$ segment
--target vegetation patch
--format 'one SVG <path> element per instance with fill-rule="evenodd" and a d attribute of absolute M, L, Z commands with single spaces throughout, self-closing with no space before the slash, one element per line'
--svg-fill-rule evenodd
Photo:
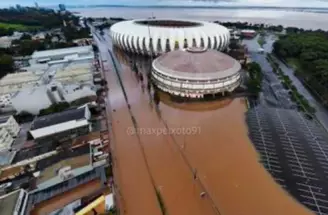
<path fill-rule="evenodd" d="M 249 78 L 247 82 L 247 87 L 250 93 L 255 94 L 253 95 L 258 96 L 259 92 L 261 91 L 262 83 L 263 76 L 261 67 L 258 63 L 254 62 L 252 62 L 246 65 L 249 76 Z"/>
<path fill-rule="evenodd" d="M 314 31 L 302 31 L 298 30 L 297 32 L 290 32 L 286 35 L 281 37 L 274 43 L 273 47 L 273 51 L 275 55 L 284 60 L 292 66 L 296 70 L 295 72 L 297 76 L 311 91 L 315 93 L 322 102 L 326 105 L 328 104 L 328 42 L 328 33 L 320 30 Z"/>
<path fill-rule="evenodd" d="M 260 33 L 260 34 L 257 41 L 258 43 L 261 47 L 262 49 L 265 43 L 266 45 L 265 35 L 262 33 Z"/>
<path fill-rule="evenodd" d="M 315 108 L 311 106 L 307 99 L 297 91 L 297 88 L 293 85 L 291 80 L 290 80 L 289 76 L 285 75 L 279 66 L 279 65 L 270 54 L 267 54 L 267 59 L 271 65 L 272 69 L 273 67 L 273 72 L 276 73 L 285 89 L 289 91 L 289 93 L 291 100 L 297 104 L 298 108 L 298 110 L 309 114 L 312 115 L 316 112 Z"/>
<path fill-rule="evenodd" d="M 37 29 L 41 27 L 39 26 L 28 26 L 20 24 L 16 24 L 8 23 L 0 22 L 0 28 L 7 29 L 12 29 L 18 31 L 24 31 L 33 29 Z"/>

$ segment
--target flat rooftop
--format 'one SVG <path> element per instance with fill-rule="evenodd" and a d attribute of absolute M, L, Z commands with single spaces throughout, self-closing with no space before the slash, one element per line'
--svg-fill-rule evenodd
<path fill-rule="evenodd" d="M 66 122 L 73 120 L 77 120 L 82 119 L 85 117 L 85 108 L 79 108 L 77 109 L 71 109 L 61 112 L 53 114 L 51 114 L 39 117 L 34 120 L 31 127 L 31 130 L 34 130 L 50 126 Z"/>
<path fill-rule="evenodd" d="M 57 49 L 42 51 L 35 51 L 32 55 L 31 57 L 34 58 L 45 58 L 58 55 L 69 55 L 77 53 L 84 53 L 93 52 L 92 46 L 80 46 L 76 47 L 66 48 L 61 49 Z"/>
<path fill-rule="evenodd" d="M 84 154 L 86 155 L 83 155 L 71 158 L 66 159 L 52 165 L 48 167 L 43 170 L 41 170 L 41 173 L 37 180 L 37 184 L 43 183 L 44 182 L 56 176 L 57 176 L 57 171 L 62 168 L 68 166 L 72 168 L 70 169 L 75 169 L 81 167 L 89 165 L 90 161 L 90 155 L 88 154 Z"/>
<path fill-rule="evenodd" d="M 20 189 L 9 194 L 3 195 L 5 196 L 0 196 L 0 214 L 7 215 L 9 215 L 14 214 L 15 206 L 16 208 L 16 203 L 20 194 Z"/>
<path fill-rule="evenodd" d="M 88 64 L 75 65 L 77 64 L 69 66 L 57 71 L 54 77 L 56 81 L 58 81 L 62 83 L 78 83 L 83 82 L 92 81 L 93 76 L 92 75 L 92 64 L 90 63 L 86 63 Z"/>
<path fill-rule="evenodd" d="M 40 78 L 41 76 L 36 74 L 33 72 L 21 72 L 19 73 L 14 73 L 8 74 L 0 80 L 0 94 L 5 94 L 14 93 L 23 88 L 29 87 L 33 87 L 37 82 Z"/>

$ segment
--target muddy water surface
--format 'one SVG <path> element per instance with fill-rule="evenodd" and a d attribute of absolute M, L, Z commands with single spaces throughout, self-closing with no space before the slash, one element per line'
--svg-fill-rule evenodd
<path fill-rule="evenodd" d="M 127 111 L 116 110 L 114 114 L 121 123 L 118 127 L 126 131 L 125 136 L 122 131 L 113 130 L 118 132 L 115 136 L 121 141 L 116 144 L 120 149 L 117 155 L 118 160 L 122 160 L 120 168 L 126 173 L 121 175 L 125 177 L 138 166 L 146 171 L 139 172 L 138 177 L 142 178 L 141 174 L 148 175 L 143 177 L 147 182 L 139 185 L 148 187 L 150 194 L 151 192 L 148 183 L 153 182 L 163 200 L 166 212 L 174 215 L 195 214 L 256 215 L 270 214 L 274 215 L 305 214 L 311 214 L 311 212 L 293 199 L 275 182 L 258 161 L 258 156 L 247 135 L 247 128 L 245 122 L 245 115 L 246 107 L 244 99 L 239 99 L 197 103 L 179 104 L 172 102 L 167 94 L 159 93 L 161 101 L 157 108 L 147 90 L 142 88 L 142 83 L 126 62 L 122 61 L 122 69 L 120 74 L 131 108 L 131 112 L 136 121 L 137 129 L 133 127 L 126 115 Z M 132 142 L 139 138 L 140 143 L 137 148 Z M 134 198 L 126 196 L 124 201 L 128 202 Z M 136 190 L 135 185 L 130 184 L 129 189 Z M 124 185 L 131 179 L 123 178 Z M 146 85 L 146 75 L 144 75 L 143 85 Z M 133 155 L 134 161 L 126 161 Z M 121 187 L 127 191 L 123 195 L 128 194 L 128 188 Z M 206 193 L 204 197 L 199 196 L 202 192 Z M 142 214 L 134 211 L 130 214 Z M 130 141 L 130 145 L 125 143 Z"/>

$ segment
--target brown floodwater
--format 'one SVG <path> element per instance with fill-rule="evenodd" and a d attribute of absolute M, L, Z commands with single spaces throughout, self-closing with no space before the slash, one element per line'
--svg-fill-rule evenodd
<path fill-rule="evenodd" d="M 147 90 L 143 88 L 135 73 L 131 71 L 130 67 L 122 63 L 121 77 L 131 109 L 130 113 L 121 90 L 112 69 L 107 75 L 110 90 L 108 97 L 112 106 L 113 130 L 115 138 L 115 157 L 117 161 L 117 168 L 120 191 L 124 204 L 125 214 L 160 214 L 158 202 L 155 193 L 155 188 L 160 193 L 165 209 L 171 215 L 215 214 L 232 215 L 263 215 L 312 214 L 309 210 L 295 200 L 277 184 L 259 162 L 259 157 L 248 137 L 245 119 L 246 105 L 244 99 L 228 99 L 210 102 L 178 103 L 172 102 L 167 94 L 160 93 L 160 102 L 157 108 Z M 135 119 L 137 127 L 137 132 L 133 128 L 131 114 Z M 201 197 L 202 192 L 206 192 L 205 196 Z M 144 85 L 146 81 L 146 75 L 144 75 Z"/>

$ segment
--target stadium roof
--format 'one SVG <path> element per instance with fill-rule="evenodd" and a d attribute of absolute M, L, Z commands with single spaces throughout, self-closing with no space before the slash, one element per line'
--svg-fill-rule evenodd
<path fill-rule="evenodd" d="M 230 76 L 234 74 L 239 71 L 241 67 L 240 63 L 231 57 L 223 53 L 213 50 L 197 50 L 194 48 L 187 50 L 178 50 L 166 53 L 155 59 L 153 63 L 153 67 L 160 71 L 171 75 L 175 77 L 182 77 L 189 76 L 196 79 L 199 78 L 220 78 Z"/>

